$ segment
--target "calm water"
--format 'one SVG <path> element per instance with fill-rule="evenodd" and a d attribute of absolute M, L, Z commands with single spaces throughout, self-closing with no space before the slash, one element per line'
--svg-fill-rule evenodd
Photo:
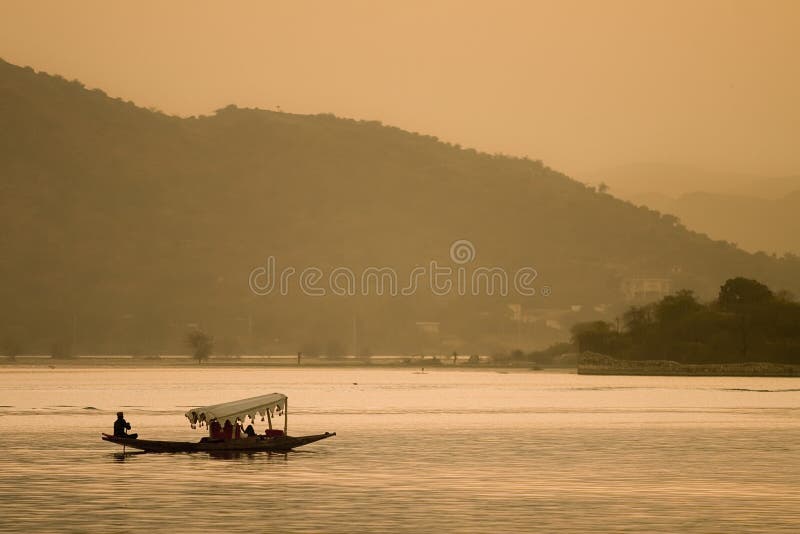
<path fill-rule="evenodd" d="M 596 377 L 528 372 L 440 371 L 418 374 L 410 370 L 171 369 L 5 370 L 0 375 L 0 531 L 47 531 L 170 530 L 185 532 L 206 529 L 307 532 L 579 532 L 630 531 L 693 532 L 798 531 L 800 515 L 800 380 L 748 378 Z M 288 454 L 256 454 L 227 459 L 196 455 L 119 454 L 120 448 L 99 440 L 99 432 L 109 430 L 120 407 L 142 437 L 196 440 L 203 434 L 190 428 L 182 414 L 188 406 L 219 402 L 275 391 L 289 394 L 289 431 L 294 435 L 336 431 L 338 436 Z"/>

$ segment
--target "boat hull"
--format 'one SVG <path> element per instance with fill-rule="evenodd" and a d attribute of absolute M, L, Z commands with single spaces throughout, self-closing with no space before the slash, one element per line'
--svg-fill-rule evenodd
<path fill-rule="evenodd" d="M 196 442 L 182 442 L 135 439 L 102 434 L 101 438 L 106 441 L 120 445 L 148 452 L 161 453 L 182 453 L 203 452 L 218 453 L 277 452 L 285 452 L 298 447 L 335 436 L 335 432 L 326 434 L 294 437 L 290 436 L 270 437 L 259 436 L 230 440 L 207 440 Z"/>

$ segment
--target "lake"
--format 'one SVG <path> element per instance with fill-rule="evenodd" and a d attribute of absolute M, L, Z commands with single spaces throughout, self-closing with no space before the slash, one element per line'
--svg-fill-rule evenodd
<path fill-rule="evenodd" d="M 789 378 L 652 377 L 579 376 L 575 374 L 525 371 L 393 369 L 187 368 L 94 368 L 78 369 L 16 368 L 0 368 L 0 530 L 10 532 L 196 530 L 322 532 L 642 532 L 797 532 L 800 516 L 800 380 Z M 337 431 L 337 436 L 285 454 L 260 453 L 223 459 L 203 454 L 121 454 L 121 448 L 99 440 L 100 431 L 111 432 L 116 410 L 122 409 L 142 438 L 198 440 L 205 431 L 191 429 L 183 414 L 186 408 L 279 391 L 289 396 L 289 434 L 298 435 Z"/>

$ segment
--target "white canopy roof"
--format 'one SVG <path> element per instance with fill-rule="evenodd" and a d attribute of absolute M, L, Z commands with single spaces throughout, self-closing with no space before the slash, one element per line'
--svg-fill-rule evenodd
<path fill-rule="evenodd" d="M 210 406 L 194 408 L 184 413 L 192 425 L 201 422 L 208 422 L 215 419 L 222 423 L 226 420 L 234 422 L 238 419 L 244 420 L 247 415 L 254 420 L 257 413 L 262 416 L 274 410 L 283 411 L 286 407 L 287 396 L 278 392 Z"/>

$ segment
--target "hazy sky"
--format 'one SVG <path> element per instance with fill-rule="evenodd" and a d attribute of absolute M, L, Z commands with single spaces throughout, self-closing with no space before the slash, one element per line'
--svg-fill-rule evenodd
<path fill-rule="evenodd" d="M 585 1 L 383 2 L 203 2 L 13 1 L 0 2 L 0 58 L 78 80 L 118 97 L 180 115 L 206 114 L 229 103 L 301 113 L 332 112 L 340 116 L 375 119 L 484 150 L 531 156 L 572 174 L 640 161 L 671 162 L 727 171 L 779 174 L 800 173 L 800 1 L 714 2 Z"/>

